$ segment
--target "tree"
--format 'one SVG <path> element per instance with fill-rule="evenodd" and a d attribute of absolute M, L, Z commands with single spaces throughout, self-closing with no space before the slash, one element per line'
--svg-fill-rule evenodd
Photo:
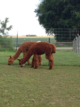
<path fill-rule="evenodd" d="M 6 35 L 7 35 L 8 32 L 6 32 L 12 29 L 12 25 L 11 24 L 8 28 L 7 25 L 8 21 L 9 23 L 8 18 L 5 18 L 5 21 L 0 21 L 1 26 L 0 31 L 1 34 Z"/>
<path fill-rule="evenodd" d="M 56 34 L 56 37 L 59 42 L 59 40 L 62 41 L 66 41 L 66 38 L 68 42 L 69 41 L 71 37 L 71 42 L 74 39 L 75 35 L 75 34 L 79 33 L 80 35 L 80 29 L 79 31 L 80 27 L 80 0 L 75 0 L 77 1 L 73 0 L 43 0 L 39 5 L 37 9 L 35 9 L 36 14 L 38 18 L 40 24 L 45 28 L 47 33 L 52 33 Z M 67 34 L 65 35 L 63 34 L 65 33 L 67 32 Z M 60 37 L 64 38 L 60 40 Z M 52 27 L 53 29 L 53 30 L 51 29 Z M 63 30 L 64 33 L 62 33 Z"/>
<path fill-rule="evenodd" d="M 8 21 L 9 23 L 8 18 L 5 18 L 5 21 L 0 21 L 0 26 L 1 24 L 0 31 L 0 35 L 1 33 L 0 38 L 0 50 L 4 50 L 5 48 L 9 49 L 7 48 L 12 49 L 12 38 L 7 38 L 6 34 L 7 35 L 8 34 L 7 30 L 8 31 L 12 29 L 12 25 L 8 27 L 7 26 Z M 2 36 L 3 34 L 4 36 Z"/>

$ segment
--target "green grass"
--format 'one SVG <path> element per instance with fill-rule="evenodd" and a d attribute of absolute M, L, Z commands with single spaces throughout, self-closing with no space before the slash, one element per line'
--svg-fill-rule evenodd
<path fill-rule="evenodd" d="M 52 54 L 54 55 L 54 59 L 55 67 L 57 65 L 61 66 L 60 65 L 62 66 L 65 65 L 63 66 L 67 65 L 65 66 L 74 65 L 79 66 L 80 64 L 80 58 L 77 54 L 70 50 L 64 50 L 66 51 L 60 50 L 59 50 L 55 53 L 57 54 Z M 9 57 L 10 54 L 12 56 L 16 53 L 14 52 L 10 52 L 6 51 L 4 52 L 0 52 L 0 64 L 7 64 L 7 61 Z M 46 60 L 45 55 L 42 55 L 42 62 L 43 64 L 41 65 L 49 65 L 49 63 L 47 59 Z M 18 64 L 18 60 L 15 60 L 14 64 Z M 19 57 L 20 58 L 24 57 L 23 56 L 22 53 Z M 32 62 L 32 56 L 30 61 Z M 27 63 L 26 62 L 26 64 L 27 64 Z"/>
<path fill-rule="evenodd" d="M 8 65 L 7 64 L 7 60 L 9 55 L 14 55 L 14 52 L 0 52 L 0 107 L 80 107 L 80 57 L 76 56 L 78 55 L 76 54 L 71 51 L 57 51 L 56 55 L 55 53 L 54 55 L 55 61 L 55 65 L 52 70 L 48 70 L 49 66 L 48 66 L 48 62 L 45 58 L 43 54 L 43 65 L 47 65 L 47 66 L 41 66 L 37 68 L 39 69 L 34 69 L 29 66 L 21 67 L 18 65 L 18 61 L 16 60 L 14 64 L 10 66 Z M 20 59 L 22 56 L 21 54 Z"/>
<path fill-rule="evenodd" d="M 77 66 L 78 65 L 79 67 L 80 63 L 80 58 L 77 54 L 70 50 L 64 50 L 66 51 L 62 50 L 58 50 L 56 53 L 55 55 L 54 53 L 54 57 L 55 65 L 59 65 L 64 66 L 62 65 L 67 66 L 73 65 Z"/>
<path fill-rule="evenodd" d="M 25 66 L 24 68 L 19 67 L 19 65 L 13 65 L 11 66 L 0 64 L 0 107 L 80 107 L 80 67 L 72 66 L 55 66 L 52 70 L 48 70 L 48 67 L 46 66 L 42 66 L 37 69 L 33 69 L 29 67 Z"/>

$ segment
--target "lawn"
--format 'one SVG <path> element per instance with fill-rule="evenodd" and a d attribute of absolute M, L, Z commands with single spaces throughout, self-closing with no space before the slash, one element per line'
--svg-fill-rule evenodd
<path fill-rule="evenodd" d="M 45 59 L 44 55 L 42 56 L 43 58 L 43 65 L 39 67 L 37 68 L 39 69 L 34 69 L 27 65 L 25 67 L 21 67 L 18 65 L 18 61 L 16 60 L 13 65 L 9 66 L 7 63 L 8 56 L 10 55 L 14 56 L 14 52 L 0 52 L 0 107 L 80 107 L 80 57 L 76 56 L 78 55 L 76 54 L 71 51 L 59 51 L 59 49 L 55 55 L 54 53 L 54 59 L 55 65 L 52 70 L 48 70 L 49 66 L 48 67 L 49 62 Z M 20 55 L 20 59 L 22 56 L 23 55 Z"/>
<path fill-rule="evenodd" d="M 66 66 L 65 65 L 67 66 L 70 65 L 68 66 L 72 65 L 73 66 L 74 65 L 79 66 L 80 64 L 80 58 L 77 54 L 70 50 L 64 50 L 66 51 L 61 50 L 57 50 L 56 54 L 52 54 L 54 55 L 54 59 L 55 67 L 57 65 L 61 66 L 59 65 L 64 66 L 62 65 Z M 16 52 L 15 51 L 13 52 L 3 51 L 5 52 L 0 52 L 0 64 L 7 64 L 7 61 L 9 57 L 9 55 L 13 56 Z M 45 57 L 45 55 L 46 54 L 42 55 L 42 62 L 43 64 L 41 65 L 47 65 L 48 67 L 49 63 L 48 61 Z M 14 64 L 18 64 L 18 60 L 15 60 Z M 23 54 L 22 54 L 18 57 L 21 58 L 23 57 Z M 30 60 L 31 62 L 33 61 L 31 60 Z M 32 57 L 31 58 L 32 60 Z M 27 63 L 26 62 L 26 64 L 27 64 Z"/>

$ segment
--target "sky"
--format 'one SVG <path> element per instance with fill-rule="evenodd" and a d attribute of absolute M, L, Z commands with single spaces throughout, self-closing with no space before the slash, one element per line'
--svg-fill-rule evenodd
<path fill-rule="evenodd" d="M 11 35 L 16 36 L 18 31 L 18 35 L 22 35 L 20 36 L 27 35 L 33 35 L 42 36 L 46 36 L 47 34 L 45 33 L 45 29 L 40 25 L 38 21 L 38 17 L 36 17 L 36 13 L 34 12 L 35 10 L 38 6 L 39 3 L 40 5 L 40 0 L 0 0 L 0 20 L 3 21 L 4 21 L 6 17 L 9 18 L 9 22 L 8 22 L 7 26 L 11 25 L 14 27 L 11 29 L 12 30 L 8 32 L 10 36 Z"/>

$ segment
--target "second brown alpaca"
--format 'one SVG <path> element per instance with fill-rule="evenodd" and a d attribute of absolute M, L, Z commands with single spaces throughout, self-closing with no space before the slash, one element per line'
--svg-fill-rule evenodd
<path fill-rule="evenodd" d="M 39 67 L 38 66 L 38 55 L 40 55 L 45 54 L 46 58 L 47 59 L 48 59 L 50 63 L 49 68 L 49 69 L 53 69 L 52 68 L 54 65 L 54 60 L 53 53 L 56 53 L 56 46 L 50 43 L 46 42 L 38 42 L 40 43 L 36 43 L 32 46 L 30 48 L 25 57 L 21 59 L 17 59 L 19 60 L 19 65 L 23 66 L 23 64 L 27 61 L 28 61 L 29 58 L 33 55 L 34 55 L 33 62 L 35 63 L 32 63 L 35 68 Z"/>
<path fill-rule="evenodd" d="M 23 53 L 23 56 L 24 58 L 27 53 L 29 49 L 32 45 L 36 43 L 36 41 L 29 41 L 27 42 L 23 42 L 18 49 L 14 56 L 10 57 L 12 56 L 9 56 L 8 61 L 8 65 L 12 65 L 17 58 L 18 58 L 21 53 Z M 40 66 L 42 63 L 42 58 L 40 54 L 38 57 L 39 59 L 40 60 L 38 61 Z M 28 58 L 28 65 L 30 65 L 30 60 Z"/>

